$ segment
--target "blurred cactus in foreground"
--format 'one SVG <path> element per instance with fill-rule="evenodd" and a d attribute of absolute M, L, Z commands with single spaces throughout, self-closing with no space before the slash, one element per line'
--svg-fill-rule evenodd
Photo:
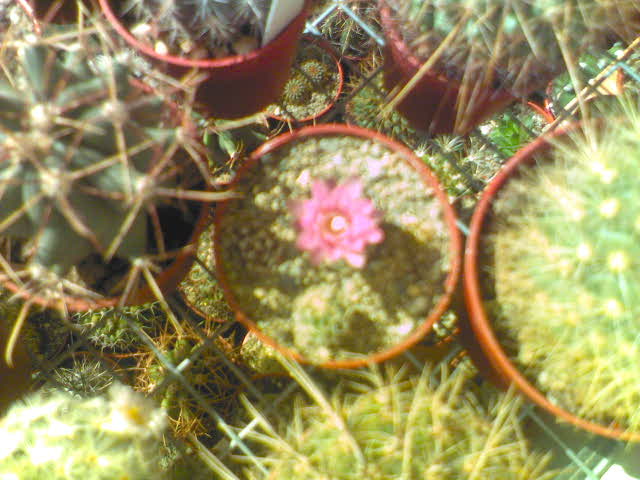
<path fill-rule="evenodd" d="M 551 479 L 553 474 L 546 470 L 547 456 L 532 451 L 524 440 L 518 416 L 520 401 L 511 394 L 504 395 L 476 384 L 469 368 L 461 367 L 453 371 L 426 366 L 421 375 L 409 375 L 406 370 L 389 368 L 384 375 L 376 371 L 351 372 L 351 379 L 342 378 L 330 405 L 310 404 L 300 396 L 294 400 L 292 418 L 274 428 L 258 414 L 259 423 L 265 428 L 264 432 L 250 434 L 247 438 L 257 441 L 262 447 L 260 459 L 269 474 L 263 475 L 255 468 L 247 472 L 248 479 L 345 480 L 378 480 L 427 478 L 431 480 L 472 479 Z"/>

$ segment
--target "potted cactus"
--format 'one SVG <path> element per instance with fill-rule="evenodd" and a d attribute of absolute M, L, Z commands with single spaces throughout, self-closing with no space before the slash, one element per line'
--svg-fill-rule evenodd
<path fill-rule="evenodd" d="M 247 116 L 260 111 L 278 98 L 286 81 L 295 54 L 298 38 L 303 28 L 310 0 L 276 1 L 257 2 L 250 0 L 235 0 L 231 2 L 212 0 L 190 2 L 146 0 L 125 2 L 99 0 L 103 12 L 118 34 L 139 52 L 172 75 L 181 78 L 196 69 L 199 74 L 194 81 L 198 81 L 197 101 L 212 116 L 220 118 L 235 118 Z"/>
<path fill-rule="evenodd" d="M 321 38 L 304 35 L 302 40 L 289 77 L 281 95 L 275 104 L 269 105 L 266 111 L 273 118 L 286 122 L 303 123 L 318 119 L 330 111 L 338 99 L 342 91 L 344 76 L 342 66 L 331 45 Z"/>
<path fill-rule="evenodd" d="M 486 189 L 473 216 L 465 258 L 465 293 L 472 329 L 494 372 L 506 383 L 514 383 L 534 401 L 562 419 L 598 434 L 634 441 L 640 440 L 640 417 L 637 406 L 640 395 L 640 377 L 637 367 L 640 357 L 637 338 L 638 258 L 636 254 L 639 211 L 635 185 L 640 117 L 637 111 L 627 111 L 621 120 L 610 123 L 591 123 L 578 130 L 574 127 L 537 140 L 517 153 Z"/>
<path fill-rule="evenodd" d="M 155 90 L 140 82 L 131 72 L 127 52 L 114 52 L 89 33 L 78 31 L 66 35 L 32 36 L 6 46 L 16 49 L 16 65 L 0 74 L 0 190 L 1 282 L 4 287 L 26 300 L 25 309 L 34 303 L 56 307 L 65 312 L 151 301 L 174 288 L 188 270 L 193 254 L 188 246 L 204 226 L 207 216 L 201 205 L 228 195 L 223 192 L 208 192 L 211 186 L 190 119 L 164 94 L 161 84 Z M 17 329 L 27 315 L 20 313 Z"/>
<path fill-rule="evenodd" d="M 409 149 L 375 132 L 355 127 L 329 124 L 302 129 L 277 137 L 254 152 L 236 176 L 232 185 L 243 196 L 235 200 L 218 204 L 215 217 L 214 243 L 217 277 L 237 318 L 261 339 L 299 360 L 330 367 L 351 367 L 388 358 L 413 345 L 427 333 L 449 304 L 459 271 L 460 235 L 455 224 L 455 214 L 435 177 Z"/>
<path fill-rule="evenodd" d="M 386 36 L 385 78 L 388 88 L 398 87 L 392 103 L 417 128 L 433 133 L 468 133 L 473 127 L 518 98 L 526 98 L 532 91 L 545 87 L 548 81 L 565 70 L 565 61 L 573 61 L 589 47 L 607 46 L 614 32 L 630 42 L 640 30 L 640 6 L 627 0 L 574 0 L 562 2 L 534 2 L 519 0 L 513 2 L 473 0 L 465 3 L 428 0 L 379 0 L 382 25 Z"/>

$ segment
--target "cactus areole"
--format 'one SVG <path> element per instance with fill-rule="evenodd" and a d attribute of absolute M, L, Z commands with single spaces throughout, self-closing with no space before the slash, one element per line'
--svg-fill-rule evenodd
<path fill-rule="evenodd" d="M 311 0 L 306 0 L 300 13 L 270 43 L 243 53 L 231 53 L 215 59 L 210 53 L 198 58 L 191 58 L 165 52 L 158 48 L 158 43 L 153 44 L 136 36 L 131 30 L 126 15 L 119 14 L 115 6 L 118 2 L 107 0 L 99 0 L 102 11 L 115 30 L 125 41 L 175 78 L 181 78 L 197 69 L 201 75 L 196 79 L 199 82 L 196 99 L 202 109 L 212 116 L 219 118 L 238 118 L 257 113 L 278 99 L 289 76 L 289 72 L 295 56 L 298 40 L 304 27 Z M 187 18 L 198 18 L 197 6 L 191 6 L 192 12 Z M 197 44 L 202 40 L 198 37 L 190 43 Z M 212 1 L 213 4 L 232 3 Z"/>
<path fill-rule="evenodd" d="M 193 181 L 195 168 L 191 159 L 182 152 L 179 143 L 190 134 L 178 123 L 180 117 L 164 98 L 137 82 L 124 64 L 106 55 L 89 55 L 95 38 L 85 38 L 86 44 L 72 43 L 64 48 L 52 47 L 33 37 L 18 49 L 18 65 L 10 77 L 0 74 L 0 237 L 4 239 L 2 276 L 10 289 L 26 294 L 24 279 L 33 279 L 42 284 L 72 275 L 82 277 L 82 291 L 95 290 L 97 298 L 116 291 L 112 274 L 154 255 L 185 246 L 199 210 L 193 203 L 174 199 L 157 192 L 175 192 Z M 179 245 L 165 235 L 168 218 L 178 217 L 185 213 L 181 227 L 186 230 Z M 167 255 L 168 260 L 157 263 L 166 267 L 175 256 Z"/>
<path fill-rule="evenodd" d="M 470 345 L 472 359 L 491 381 L 503 388 L 512 383 L 532 401 L 560 419 L 595 434 L 627 441 L 640 441 L 640 434 L 615 423 L 599 423 L 572 412 L 549 396 L 544 394 L 534 383 L 530 375 L 526 376 L 500 340 L 495 326 L 496 322 L 487 302 L 487 290 L 491 281 L 485 272 L 490 268 L 486 260 L 495 253 L 487 255 L 488 233 L 496 219 L 494 205 L 509 183 L 520 177 L 526 171 L 550 163 L 550 155 L 556 142 L 563 142 L 580 130 L 580 124 L 573 124 L 540 138 L 518 151 L 488 185 L 477 205 L 472 218 L 464 256 L 464 294 L 471 329 L 475 338 Z M 533 297 L 536 292 L 530 290 L 521 293 L 527 302 L 540 306 Z M 576 252 L 577 256 L 585 256 L 584 249 L 578 248 Z M 606 348 L 617 349 L 622 347 L 606 343 Z M 575 145 L 569 143 L 567 149 L 575 149 Z M 568 207 L 575 206 L 570 202 L 566 202 Z M 528 247 L 535 252 L 535 246 Z M 549 350 L 553 349 L 554 345 L 549 345 Z M 547 329 L 553 328 L 550 322 Z M 575 362 L 576 369 L 581 367 Z M 574 237 L 580 236 L 574 231 Z M 556 333 L 560 338 L 563 333 Z M 568 221 L 570 232 L 572 226 Z M 566 353 L 560 350 L 559 355 Z M 574 297 L 574 302 L 580 301 Z"/>

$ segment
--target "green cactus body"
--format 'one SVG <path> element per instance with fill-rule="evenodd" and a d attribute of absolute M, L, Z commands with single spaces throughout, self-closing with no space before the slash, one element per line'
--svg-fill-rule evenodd
<path fill-rule="evenodd" d="M 248 435 L 248 440 L 256 440 L 260 458 L 268 472 L 265 476 L 255 469 L 246 472 L 246 478 L 253 480 L 268 478 L 307 480 L 355 480 L 364 479 L 381 480 L 426 478 L 436 480 L 495 478 L 505 480 L 552 479 L 555 474 L 544 467 L 550 458 L 532 449 L 524 439 L 518 417 L 520 402 L 511 395 L 505 395 L 474 384 L 464 367 L 451 372 L 426 366 L 421 376 L 389 368 L 384 375 L 374 371 L 360 372 L 356 378 L 341 378 L 329 408 L 297 398 L 292 402 L 292 418 L 287 417 L 273 430 Z M 342 428 L 335 417 L 344 421 Z"/>
<path fill-rule="evenodd" d="M 148 213 L 172 204 L 154 193 L 156 188 L 176 189 L 191 170 L 184 159 L 173 158 L 182 137 L 187 137 L 176 120 L 179 116 L 159 94 L 151 93 L 135 79 L 128 67 L 105 49 L 95 37 L 66 31 L 67 43 L 57 43 L 52 39 L 30 40 L 19 45 L 17 70 L 9 76 L 0 74 L 0 234 L 22 241 L 21 261 L 39 271 L 38 266 L 61 276 L 75 266 L 95 255 L 106 260 L 129 261 L 155 251 L 158 231 L 152 228 Z"/>
<path fill-rule="evenodd" d="M 638 331 L 640 280 L 638 236 L 640 231 L 640 200 L 636 183 L 640 124 L 638 113 L 630 110 L 617 120 L 588 129 L 588 136 L 575 134 L 575 138 L 557 144 L 553 150 L 553 158 L 538 161 L 533 169 L 521 167 L 522 173 L 507 183 L 494 203 L 495 221 L 489 244 L 493 258 L 496 298 L 492 305 L 496 318 L 496 327 L 504 339 L 504 345 L 534 382 L 552 401 L 574 414 L 607 425 L 613 422 L 635 433 L 640 432 L 640 377 L 637 366 L 640 362 Z"/>
<path fill-rule="evenodd" d="M 439 0 L 388 0 L 388 4 L 392 7 L 405 38 L 418 58 L 426 61 L 443 45 L 435 61 L 439 71 L 451 78 L 488 87 L 505 89 L 518 97 L 525 96 L 534 89 L 545 86 L 548 81 L 562 71 L 567 58 L 576 58 L 589 47 L 604 46 L 613 32 L 631 41 L 640 29 L 639 19 L 640 7 L 634 0 L 554 0 L 540 1 L 518 0 L 509 2 L 489 0 L 451 1 Z"/>
<path fill-rule="evenodd" d="M 53 480 L 71 479 L 104 480 L 122 479 L 145 480 L 152 478 L 163 479 L 170 477 L 159 467 L 162 438 L 166 423 L 164 413 L 145 398 L 119 383 L 110 387 L 108 395 L 85 399 L 77 398 L 65 393 L 55 392 L 48 395 L 37 393 L 25 399 L 24 403 L 14 405 L 0 422 L 0 436 L 4 439 L 0 451 L 0 475 L 3 479 L 40 480 L 45 478 Z"/>
<path fill-rule="evenodd" d="M 130 14 L 137 22 L 151 27 L 156 38 L 164 39 L 164 47 L 175 54 L 179 53 L 209 57 L 215 57 L 246 53 L 258 47 L 264 31 L 272 0 L 201 0 L 197 1 L 129 0 L 123 6 L 121 11 Z M 135 35 L 141 29 L 134 26 L 132 30 Z M 197 49 L 205 46 L 205 52 L 198 53 Z"/>
<path fill-rule="evenodd" d="M 414 169 L 399 155 L 381 144 L 352 136 L 327 136 L 297 141 L 266 156 L 245 172 L 236 188 L 245 193 L 243 198 L 227 203 L 225 213 L 217 217 L 215 247 L 226 282 L 242 311 L 257 324 L 259 329 L 281 345 L 296 350 L 313 363 L 360 358 L 389 349 L 414 333 L 444 295 L 443 284 L 451 267 L 449 244 L 450 236 L 440 202 Z M 386 238 L 380 244 L 369 246 L 369 258 L 363 269 L 356 268 L 344 262 L 314 264 L 308 253 L 300 251 L 295 245 L 297 233 L 290 202 L 308 198 L 314 180 L 333 180 L 360 178 L 365 192 L 382 214 L 381 224 Z"/>
<path fill-rule="evenodd" d="M 71 322 L 79 326 L 93 344 L 102 349 L 118 352 L 128 352 L 140 347 L 144 343 L 131 326 L 132 323 L 144 331 L 151 332 L 158 330 L 168 320 L 160 305 L 158 302 L 148 304 L 116 308 L 109 308 L 76 313 L 71 318 Z"/>

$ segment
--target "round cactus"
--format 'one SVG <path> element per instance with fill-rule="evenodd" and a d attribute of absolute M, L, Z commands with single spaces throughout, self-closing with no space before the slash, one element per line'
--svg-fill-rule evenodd
<path fill-rule="evenodd" d="M 572 61 L 589 47 L 606 45 L 612 35 L 620 35 L 631 41 L 640 30 L 640 7 L 632 0 L 555 0 L 540 2 L 518 0 L 509 2 L 485 0 L 473 0 L 465 2 L 430 0 L 385 0 L 393 9 L 404 36 L 415 55 L 425 61 L 433 56 L 437 69 L 448 77 L 459 81 L 508 90 L 516 97 L 523 97 L 533 90 L 546 85 L 549 80 L 565 69 L 565 61 Z M 467 92 L 471 100 L 474 94 Z"/>
<path fill-rule="evenodd" d="M 116 295 L 130 287 L 125 279 L 130 265 L 168 264 L 187 241 L 199 212 L 198 201 L 207 194 L 190 190 L 206 188 L 208 180 L 201 176 L 200 157 L 188 122 L 166 96 L 139 82 L 131 68 L 128 54 L 111 51 L 96 36 L 76 30 L 8 44 L 7 48 L 16 48 L 18 61 L 12 73 L 0 72 L 0 235 L 18 240 L 4 264 L 5 278 L 15 282 L 32 277 L 41 285 L 58 285 L 48 293 L 72 289 L 77 294 L 95 298 L 99 295 Z M 9 263 L 16 266 L 14 270 L 6 271 Z M 169 222 L 173 227 L 167 236 Z"/>
<path fill-rule="evenodd" d="M 253 480 L 266 478 L 273 479 L 319 480 L 330 478 L 335 480 L 425 478 L 436 480 L 490 478 L 521 480 L 555 478 L 555 473 L 545 468 L 550 457 L 532 449 L 524 439 L 518 415 L 521 402 L 512 395 L 505 395 L 475 384 L 465 364 L 452 372 L 427 366 L 420 376 L 390 367 L 384 374 L 376 371 L 358 372 L 356 378 L 342 378 L 330 405 L 321 406 L 298 397 L 291 403 L 293 412 L 272 430 L 247 434 L 246 440 L 255 440 L 266 474 L 255 468 L 246 470 L 246 478 Z"/>
<path fill-rule="evenodd" d="M 0 449 L 0 471 L 3 479 L 35 480 L 45 478 L 54 480 L 63 479 L 86 479 L 93 480 L 170 478 L 160 467 L 163 434 L 166 423 L 164 412 L 149 401 L 122 384 L 113 384 L 105 396 L 83 399 L 59 392 L 48 395 L 37 393 L 27 398 L 23 403 L 14 405 L 0 422 L 0 435 L 5 441 Z"/>
<path fill-rule="evenodd" d="M 495 221 L 488 244 L 493 258 L 496 300 L 491 303 L 497 330 L 504 340 L 503 345 L 539 389 L 545 392 L 549 400 L 575 415 L 605 425 L 613 423 L 632 432 L 640 433 L 640 375 L 637 368 L 640 358 L 637 320 L 640 313 L 640 276 L 638 238 L 640 223 L 640 200 L 635 183 L 639 147 L 640 113 L 629 108 L 620 119 L 607 124 L 585 125 L 585 133 L 572 135 L 555 144 L 550 159 L 539 160 L 532 168 L 519 167 L 519 176 L 507 182 L 494 202 Z"/>
<path fill-rule="evenodd" d="M 313 363 L 361 361 L 375 354 L 383 355 L 402 342 L 417 341 L 419 333 L 427 331 L 431 312 L 447 302 L 446 286 L 455 271 L 454 233 L 450 229 L 446 199 L 416 157 L 408 161 L 403 150 L 367 136 L 370 132 L 344 127 L 340 136 L 333 126 L 307 128 L 306 133 L 253 161 L 236 179 L 235 188 L 244 193 L 243 197 L 223 204 L 217 212 L 214 241 L 218 274 L 230 304 L 240 319 L 249 317 L 262 333 Z M 353 334 L 366 331 L 367 335 Z"/>

